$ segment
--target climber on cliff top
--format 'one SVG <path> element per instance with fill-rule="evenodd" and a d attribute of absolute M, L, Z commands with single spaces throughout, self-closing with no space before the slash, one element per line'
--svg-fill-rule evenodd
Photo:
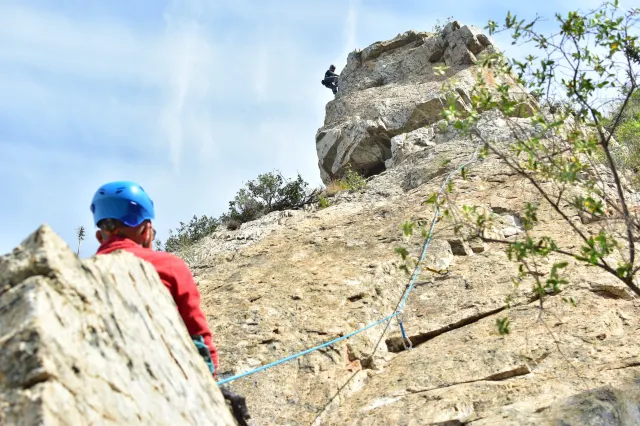
<path fill-rule="evenodd" d="M 189 268 L 183 260 L 173 254 L 155 251 L 151 248 L 155 233 L 151 221 L 155 217 L 153 201 L 138 183 L 126 181 L 116 181 L 101 186 L 94 195 L 90 208 L 97 228 L 96 237 L 100 243 L 97 255 L 107 254 L 119 250 L 125 250 L 150 263 L 155 267 L 162 282 L 169 291 L 177 306 L 180 315 L 199 353 L 204 359 L 212 374 L 218 370 L 218 354 L 205 316 L 200 308 L 200 294 Z M 245 402 L 245 398 L 232 392 L 228 389 L 221 387 L 222 394 L 231 404 L 236 419 L 241 426 L 247 424 L 246 419 L 250 418 Z"/>
<path fill-rule="evenodd" d="M 338 74 L 334 73 L 335 69 L 336 69 L 334 65 L 330 65 L 329 70 L 326 71 L 324 79 L 320 82 L 326 87 L 332 89 L 334 95 L 337 94 Z"/>

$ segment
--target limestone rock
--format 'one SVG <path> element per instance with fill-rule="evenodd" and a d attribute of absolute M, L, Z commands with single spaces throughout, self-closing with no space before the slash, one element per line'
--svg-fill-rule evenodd
<path fill-rule="evenodd" d="M 582 392 L 558 401 L 547 407 L 543 408 L 537 412 L 518 412 L 513 410 L 498 416 L 481 419 L 473 423 L 482 426 L 487 426 L 495 424 L 519 426 L 532 426 L 542 424 L 570 426 L 595 425 L 615 425 L 630 426 L 640 424 L 640 384 L 637 378 L 623 383 L 617 388 L 609 385 Z"/>
<path fill-rule="evenodd" d="M 439 37 L 430 37 L 425 40 L 423 49 L 425 54 L 429 61 L 433 63 L 441 60 L 444 54 L 446 48 L 443 40 Z"/>
<path fill-rule="evenodd" d="M 403 312 L 403 327 L 414 348 L 406 351 L 397 323 L 373 328 L 340 343 L 230 384 L 251 403 L 254 424 L 410 424 L 416 418 L 419 424 L 519 424 L 524 418 L 575 421 L 592 409 L 581 403 L 577 415 L 559 410 L 550 417 L 535 417 L 556 410 L 548 408 L 595 388 L 620 389 L 640 373 L 640 351 L 638 299 L 611 276 L 571 260 L 566 270 L 571 284 L 545 301 L 544 324 L 539 319 L 539 302 L 530 285 L 513 286 L 512 278 L 518 275 L 517 265 L 510 261 L 502 245 L 482 242 L 478 237 L 462 241 L 445 219 L 437 225 L 423 267 Z M 418 258 L 423 242 L 418 229 L 412 238 L 403 237 L 401 226 L 407 220 L 429 227 L 434 207 L 423 203 L 441 187 L 444 177 L 469 159 L 477 144 L 451 127 L 434 124 L 392 136 L 392 166 L 369 179 L 365 190 L 337 195 L 329 208 L 288 217 L 286 223 L 247 245 L 238 246 L 233 259 L 206 263 L 195 270 L 220 350 L 223 377 L 241 373 L 341 336 L 392 313 L 408 280 L 395 249 L 403 246 L 412 258 Z M 522 221 L 518 214 L 525 202 L 537 202 L 535 189 L 525 180 L 511 173 L 496 157 L 489 156 L 468 166 L 466 179 L 454 174 L 453 182 L 458 205 L 475 205 L 496 216 L 493 238 L 503 238 L 505 228 L 512 239 L 522 238 Z M 482 112 L 475 130 L 498 144 L 508 144 L 517 133 L 525 137 L 535 130 L 527 118 L 511 118 L 511 124 L 497 111 Z M 550 235 L 562 246 L 579 244 L 549 206 L 541 205 L 531 236 Z M 510 334 L 499 336 L 495 321 L 506 316 L 512 320 Z M 382 53 L 377 60 L 393 55 L 393 50 Z M 231 240 L 243 231 L 227 232 Z M 212 251 L 223 247 L 210 240 Z M 551 268 L 554 258 L 540 270 Z M 564 300 L 576 300 L 575 307 Z"/>
<path fill-rule="evenodd" d="M 449 36 L 451 34 L 459 29 L 460 29 L 460 22 L 456 20 L 455 20 L 446 24 L 444 28 L 442 30 L 441 37 L 446 40 Z"/>
<path fill-rule="evenodd" d="M 446 65 L 472 65 L 477 63 L 477 59 L 471 50 L 469 50 L 467 46 L 460 41 L 451 44 L 444 54 L 444 61 Z"/>
<path fill-rule="evenodd" d="M 472 255 L 474 252 L 468 243 L 464 240 L 460 238 L 455 238 L 448 241 L 450 245 L 451 249 L 453 255 L 457 256 L 461 256 Z"/>
<path fill-rule="evenodd" d="M 512 320 L 520 324 L 521 329 L 504 338 L 493 332 L 495 318 L 478 316 L 477 320 L 464 327 L 437 335 L 425 345 L 403 352 L 386 366 L 382 372 L 371 378 L 363 390 L 347 400 L 332 416 L 327 424 L 382 425 L 399 423 L 403 420 L 420 418 L 429 422 L 457 422 L 484 425 L 560 424 L 575 425 L 596 424 L 635 425 L 640 407 L 640 383 L 634 380 L 638 373 L 637 354 L 620 366 L 613 361 L 624 353 L 631 354 L 639 348 L 637 339 L 628 340 L 626 333 L 613 337 L 614 341 L 599 345 L 597 350 L 578 349 L 591 331 L 588 327 L 582 330 L 571 326 L 591 318 L 596 322 L 607 317 L 608 307 L 602 307 L 597 299 L 589 299 L 570 314 L 566 313 L 560 319 L 561 327 L 572 328 L 572 336 L 563 333 L 560 343 L 566 353 L 572 353 L 570 365 L 554 347 L 556 343 L 543 324 L 527 320 L 538 307 L 526 305 L 512 313 Z M 603 389 L 583 393 L 584 383 L 597 387 L 603 382 L 611 384 Z M 629 392 L 611 389 L 628 383 Z M 555 299 L 547 302 L 558 308 L 564 302 Z M 618 308 L 626 304 L 619 301 Z"/>
<path fill-rule="evenodd" d="M 195 244 L 179 254 L 191 268 L 199 268 L 223 261 L 232 261 L 240 249 L 250 246 L 276 231 L 295 221 L 297 217 L 302 215 L 302 211 L 287 210 L 271 212 L 253 221 L 244 223 L 236 230 L 230 231 L 223 227 L 212 234 L 200 240 Z"/>
<path fill-rule="evenodd" d="M 489 37 L 481 32 L 481 30 L 474 26 L 469 26 L 465 25 L 456 30 L 449 32 L 443 37 L 447 46 L 452 46 L 456 45 L 465 46 L 472 54 L 477 55 L 483 51 L 487 47 L 493 46 L 493 43 Z"/>
<path fill-rule="evenodd" d="M 433 127 L 423 127 L 411 132 L 402 134 L 391 138 L 391 158 L 385 161 L 385 167 L 390 168 L 399 164 L 416 152 L 435 145 L 434 139 L 435 135 Z"/>
<path fill-rule="evenodd" d="M 393 39 L 388 41 L 377 42 L 362 50 L 361 59 L 363 62 L 377 58 L 382 54 L 391 50 L 399 48 L 416 41 L 420 37 L 425 35 L 428 33 L 419 33 L 411 30 L 401 34 L 400 34 Z"/>
<path fill-rule="evenodd" d="M 472 251 L 474 253 L 481 253 L 487 250 L 488 246 L 483 240 L 477 237 L 467 241 L 467 243 L 469 247 Z"/>
<path fill-rule="evenodd" d="M 393 157 L 393 138 L 432 124 L 441 119 L 441 113 L 447 102 L 442 80 L 454 77 L 454 99 L 459 110 L 468 110 L 471 91 L 477 81 L 478 68 L 474 65 L 482 55 L 497 50 L 490 38 L 475 27 L 463 25 L 455 21 L 448 24 L 439 35 L 425 32 L 407 31 L 391 40 L 378 42 L 349 54 L 345 68 L 341 71 L 338 96 L 327 104 L 324 126 L 316 133 L 316 145 L 321 176 L 325 183 L 342 176 L 347 164 L 367 176 L 377 174 L 394 165 L 385 163 Z M 523 100 L 519 113 L 526 117 L 535 111 L 535 101 L 520 88 L 512 77 L 504 76 L 496 79 L 486 79 L 496 86 L 506 84 L 512 88 L 510 96 Z M 444 78 L 436 72 L 435 66 L 449 65 Z"/>
<path fill-rule="evenodd" d="M 42 226 L 11 253 L 0 258 L 0 424 L 41 425 L 85 424 L 234 425 L 220 392 L 195 348 L 169 294 L 151 265 L 125 252 L 81 261 L 49 227 Z"/>

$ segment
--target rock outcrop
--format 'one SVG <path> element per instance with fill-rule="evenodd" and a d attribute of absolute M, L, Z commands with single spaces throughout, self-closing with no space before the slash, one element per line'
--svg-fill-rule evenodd
<path fill-rule="evenodd" d="M 235 425 L 216 385 L 190 339 L 172 300 L 152 266 L 127 253 L 109 255 L 81 261 L 50 228 L 44 225 L 10 254 L 0 257 L 0 425 L 80 425 L 85 424 L 118 425 L 150 424 L 159 425 Z"/>
<path fill-rule="evenodd" d="M 376 43 L 360 51 L 349 53 L 347 64 L 340 74 L 338 97 L 327 104 L 324 126 L 316 133 L 316 144 L 321 176 L 325 183 L 342 175 L 347 164 L 360 173 L 370 176 L 385 170 L 385 162 L 392 157 L 392 138 L 423 127 L 440 120 L 443 107 L 447 102 L 447 96 L 454 96 L 458 109 L 468 110 L 472 88 L 476 84 L 479 68 L 475 65 L 484 55 L 497 51 L 491 39 L 474 26 L 461 26 L 458 21 L 453 21 L 446 26 L 440 34 L 410 31 L 401 34 L 392 40 Z M 487 78 L 488 84 L 495 86 L 507 83 L 511 88 L 512 96 L 523 100 L 522 114 L 531 113 L 535 103 L 515 82 L 510 76 L 497 79 Z M 444 75 L 437 74 L 434 69 L 443 65 L 448 67 Z M 452 86 L 452 90 L 442 88 L 447 79 Z"/>

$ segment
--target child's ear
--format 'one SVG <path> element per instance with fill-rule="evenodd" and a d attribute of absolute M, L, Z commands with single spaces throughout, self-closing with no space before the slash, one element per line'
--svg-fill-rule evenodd
<path fill-rule="evenodd" d="M 102 232 L 99 230 L 97 230 L 95 235 L 97 240 L 101 244 L 103 243 L 103 239 Z"/>
<path fill-rule="evenodd" d="M 149 221 L 144 226 L 142 235 L 142 243 L 143 247 L 147 248 L 151 248 L 152 247 L 153 237 L 153 233 L 154 233 L 152 225 Z"/>

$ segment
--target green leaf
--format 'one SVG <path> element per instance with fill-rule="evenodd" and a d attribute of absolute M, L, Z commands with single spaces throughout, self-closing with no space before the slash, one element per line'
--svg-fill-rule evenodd
<path fill-rule="evenodd" d="M 424 203 L 425 204 L 433 204 L 437 203 L 438 199 L 438 195 L 437 193 L 433 193 Z"/>
<path fill-rule="evenodd" d="M 410 221 L 405 221 L 402 227 L 403 229 L 403 233 L 405 237 L 410 237 L 413 235 L 414 223 Z"/>
<path fill-rule="evenodd" d="M 394 249 L 395 253 L 399 254 L 403 260 L 406 260 L 409 255 L 408 251 L 404 248 L 402 247 L 398 247 Z"/>
<path fill-rule="evenodd" d="M 510 333 L 510 328 L 509 330 L 510 322 L 510 321 L 507 316 L 502 318 L 497 318 L 496 320 L 496 324 L 500 335 L 505 335 Z"/>
<path fill-rule="evenodd" d="M 632 274 L 633 265 L 625 262 L 626 263 L 620 263 L 616 269 L 617 276 L 620 278 L 625 279 L 631 278 Z"/>
<path fill-rule="evenodd" d="M 448 181 L 447 183 L 447 187 L 446 189 L 448 193 L 454 192 L 453 191 L 454 185 L 453 181 Z"/>
<path fill-rule="evenodd" d="M 532 230 L 535 225 L 538 221 L 537 214 L 538 205 L 527 202 L 525 205 L 523 217 L 523 225 L 525 230 Z"/>
<path fill-rule="evenodd" d="M 423 240 L 427 240 L 426 239 L 428 236 L 428 231 L 426 227 L 427 226 L 422 226 L 421 229 L 421 236 Z"/>

